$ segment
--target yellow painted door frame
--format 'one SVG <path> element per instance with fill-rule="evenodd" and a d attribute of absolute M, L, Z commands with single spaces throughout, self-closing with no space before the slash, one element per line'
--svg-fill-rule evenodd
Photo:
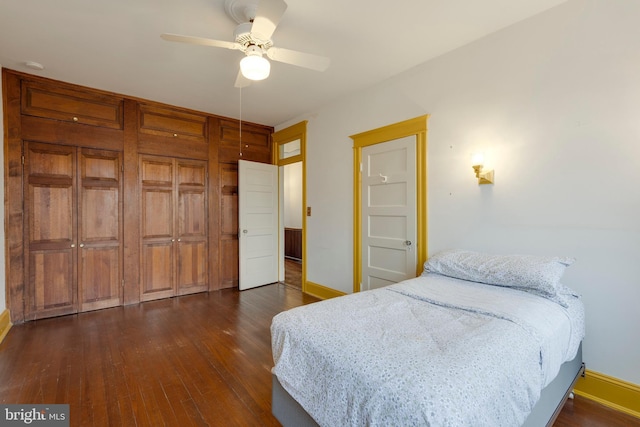
<path fill-rule="evenodd" d="M 306 155 L 306 133 L 307 121 L 305 120 L 289 127 L 273 133 L 272 138 L 274 149 L 272 150 L 273 154 L 273 158 L 272 163 L 280 167 L 293 163 L 302 162 L 302 201 L 301 205 L 302 215 L 302 249 L 301 280 L 302 292 L 307 293 L 306 267 L 307 263 L 306 244 L 306 167 L 305 163 Z M 284 145 L 297 140 L 300 140 L 300 154 L 291 157 L 281 158 L 281 149 L 284 149 Z M 284 246 L 284 241 L 279 243 Z M 284 224 L 280 224 L 281 229 Z"/>
<path fill-rule="evenodd" d="M 430 115 L 423 115 L 418 117 L 372 130 L 350 136 L 353 140 L 354 160 L 353 168 L 354 178 L 354 238 L 353 242 L 354 272 L 353 292 L 359 292 L 362 279 L 362 255 L 361 250 L 362 228 L 361 214 L 362 210 L 361 201 L 361 174 L 362 148 L 409 136 L 416 136 L 416 188 L 417 198 L 416 202 L 417 240 L 417 255 L 416 276 L 422 272 L 422 267 L 427 258 L 427 130 L 427 122 Z"/>

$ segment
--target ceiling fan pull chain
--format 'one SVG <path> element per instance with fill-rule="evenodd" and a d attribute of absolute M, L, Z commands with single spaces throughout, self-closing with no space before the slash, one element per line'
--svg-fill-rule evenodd
<path fill-rule="evenodd" d="M 240 103 L 239 124 L 239 156 L 241 157 L 243 156 L 242 151 L 242 87 L 239 88 L 240 99 Z"/>

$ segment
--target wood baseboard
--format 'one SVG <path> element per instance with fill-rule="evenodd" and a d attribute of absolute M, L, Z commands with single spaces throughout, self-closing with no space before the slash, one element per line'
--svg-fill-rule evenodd
<path fill-rule="evenodd" d="M 346 295 L 346 293 L 330 288 L 311 282 L 307 281 L 303 290 L 307 294 L 322 299 L 328 299 L 341 296 Z"/>
<path fill-rule="evenodd" d="M 574 390 L 576 394 L 599 403 L 608 407 L 635 417 L 640 418 L 640 386 L 611 377 L 594 371 L 586 370 L 585 376 L 579 379 Z"/>
<path fill-rule="evenodd" d="M 8 309 L 5 309 L 0 315 L 0 343 L 2 342 L 5 337 L 8 333 L 12 325 L 10 317 L 10 313 Z"/>

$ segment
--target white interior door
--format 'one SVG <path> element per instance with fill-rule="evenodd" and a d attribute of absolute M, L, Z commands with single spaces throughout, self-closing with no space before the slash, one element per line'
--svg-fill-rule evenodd
<path fill-rule="evenodd" d="M 239 251 L 239 289 L 244 290 L 278 281 L 278 173 L 277 166 L 268 164 L 240 160 L 238 165 Z"/>
<path fill-rule="evenodd" d="M 369 290 L 392 284 L 415 276 L 417 256 L 416 242 L 417 238 L 416 225 L 416 144 L 415 135 L 387 142 L 364 147 L 362 151 L 362 186 L 361 190 L 362 222 L 362 279 L 361 290 Z"/>

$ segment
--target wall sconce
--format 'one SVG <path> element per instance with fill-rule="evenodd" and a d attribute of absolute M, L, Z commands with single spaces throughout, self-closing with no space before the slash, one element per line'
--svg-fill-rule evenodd
<path fill-rule="evenodd" d="M 474 169 L 476 177 L 479 185 L 486 184 L 494 184 L 494 170 L 483 171 L 484 157 L 483 153 L 474 153 L 472 156 L 472 168 Z"/>

